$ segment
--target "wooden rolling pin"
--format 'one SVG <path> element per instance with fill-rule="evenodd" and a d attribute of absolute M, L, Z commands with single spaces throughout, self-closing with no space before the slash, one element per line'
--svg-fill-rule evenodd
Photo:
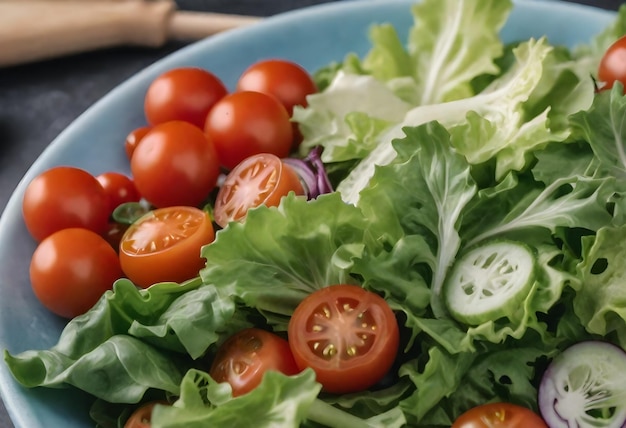
<path fill-rule="evenodd" d="M 170 0 L 128 0 L 122 1 L 100 0 L 87 1 L 83 0 L 46 1 L 38 0 L 0 0 L 0 67 L 8 66 L 104 48 L 127 45 L 159 47 L 169 40 L 197 40 L 225 30 L 251 24 L 261 19 L 257 17 L 176 10 L 176 4 Z"/>

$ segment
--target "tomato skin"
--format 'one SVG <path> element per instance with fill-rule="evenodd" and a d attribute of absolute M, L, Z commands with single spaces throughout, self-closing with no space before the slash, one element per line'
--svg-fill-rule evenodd
<path fill-rule="evenodd" d="M 126 422 L 123 428 L 151 428 L 151 420 L 152 412 L 154 408 L 157 404 L 162 405 L 170 405 L 164 401 L 152 401 L 154 402 L 149 402 L 141 406 L 133 412 Z"/>
<path fill-rule="evenodd" d="M 308 296 L 296 307 L 288 326 L 289 343 L 298 367 L 302 370 L 309 366 L 315 370 L 317 380 L 326 392 L 340 394 L 362 391 L 374 385 L 384 377 L 393 365 L 399 346 L 399 330 L 394 313 L 382 297 L 359 286 L 341 284 L 326 287 L 316 291 Z"/>
<path fill-rule="evenodd" d="M 23 217 L 28 230 L 35 240 L 41 241 L 55 232 L 65 228 L 80 227 L 88 229 L 100 234 L 104 233 L 107 229 L 109 200 L 104 190 L 96 178 L 86 171 L 75 167 L 65 166 L 59 166 L 46 170 L 31 181 L 25 191 L 22 203 Z"/>
<path fill-rule="evenodd" d="M 472 408 L 464 413 L 453 423 L 452 428 L 547 428 L 546 424 L 539 416 L 529 409 L 517 405 L 506 403 L 489 403 Z"/>
<path fill-rule="evenodd" d="M 150 131 L 151 127 L 149 126 L 144 126 L 135 129 L 128 134 L 125 140 L 124 145 L 125 150 L 128 160 L 131 160 L 134 152 L 137 146 L 146 134 Z"/>
<path fill-rule="evenodd" d="M 109 199 L 109 213 L 111 214 L 120 204 L 131 202 L 138 202 L 141 198 L 141 197 L 134 184 L 133 180 L 129 177 L 123 174 L 113 171 L 109 171 L 96 176 L 96 178 L 103 188 Z"/>
<path fill-rule="evenodd" d="M 256 328 L 250 328 L 241 331 L 232 336 L 221 345 L 213 362 L 210 371 L 211 377 L 218 382 L 227 382 L 231 385 L 233 396 L 240 396 L 252 390 L 260 383 L 265 372 L 269 370 L 278 371 L 287 375 L 294 375 L 300 372 L 295 362 L 289 346 L 288 342 L 276 334 Z"/>
<path fill-rule="evenodd" d="M 218 77 L 206 70 L 196 67 L 180 67 L 166 72 L 157 77 L 151 84 L 147 90 L 144 102 L 144 111 L 149 124 L 154 125 L 174 120 L 180 120 L 188 122 L 202 128 L 207 114 L 219 99 L 227 94 L 227 89 Z"/>
<path fill-rule="evenodd" d="M 43 305 L 57 315 L 69 319 L 84 313 L 96 303 L 105 291 L 109 290 L 117 279 L 123 276 L 117 254 L 104 238 L 90 230 L 79 228 L 67 228 L 50 235 L 38 245 L 31 259 L 29 272 L 33 291 Z"/>
<path fill-rule="evenodd" d="M 289 114 L 283 105 L 273 96 L 258 92 L 244 91 L 230 94 L 221 99 L 208 114 L 204 128 L 205 132 L 215 144 L 221 164 L 229 171 L 246 158 L 259 153 L 270 153 L 280 157 L 286 157 L 290 152 L 293 140 L 293 132 Z"/>
<path fill-rule="evenodd" d="M 214 220 L 219 226 L 224 227 L 231 221 L 243 221 L 249 209 L 262 205 L 271 206 L 278 206 L 282 197 L 293 191 L 296 195 L 304 195 L 305 191 L 296 172 L 288 165 L 284 163 L 277 157 L 271 154 L 263 153 L 249 157 L 236 166 L 226 177 L 217 195 L 214 208 Z"/>
<path fill-rule="evenodd" d="M 604 54 L 600 62 L 598 73 L 598 78 L 603 85 L 601 88 L 603 90 L 612 88 L 613 84 L 617 81 L 621 82 L 624 86 L 626 94 L 626 36 L 623 36 L 611 45 Z"/>
<path fill-rule="evenodd" d="M 135 185 L 139 193 L 154 206 L 161 207 L 182 205 L 197 206 L 202 203 L 216 186 L 220 171 L 218 156 L 214 144 L 198 127 L 182 121 L 173 121 L 157 125 L 145 136 L 135 152 L 131 161 L 131 170 Z"/>
<path fill-rule="evenodd" d="M 169 281 L 180 282 L 196 277 L 205 263 L 200 253 L 203 246 L 213 241 L 215 237 L 213 226 L 208 213 L 195 207 L 179 206 L 157 209 L 148 213 L 129 226 L 122 238 L 120 243 L 119 256 L 122 269 L 128 278 L 136 285 L 144 288 L 156 283 Z"/>
<path fill-rule="evenodd" d="M 296 63 L 291 61 L 280 59 L 269 59 L 256 62 L 246 69 L 239 79 L 237 85 L 237 91 L 255 91 L 269 94 L 278 98 L 285 107 L 291 117 L 294 106 L 298 105 L 303 107 L 308 106 L 306 96 L 317 92 L 317 88 L 313 79 L 309 73 L 302 67 Z"/>

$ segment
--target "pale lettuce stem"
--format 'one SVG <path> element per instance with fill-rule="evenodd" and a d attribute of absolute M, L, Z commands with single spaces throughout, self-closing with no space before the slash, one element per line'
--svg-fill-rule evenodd
<path fill-rule="evenodd" d="M 314 401 L 309 409 L 307 417 L 310 420 L 331 428 L 372 428 L 374 427 L 365 420 L 333 406 L 318 398 Z"/>

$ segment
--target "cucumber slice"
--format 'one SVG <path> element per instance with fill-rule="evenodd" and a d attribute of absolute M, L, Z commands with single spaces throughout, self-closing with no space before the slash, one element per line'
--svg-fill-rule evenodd
<path fill-rule="evenodd" d="M 543 374 L 538 393 L 538 402 L 541 415 L 551 428 L 620 428 L 626 424 L 626 354 L 623 349 L 607 342 L 592 340 L 572 345 L 554 359 Z"/>
<path fill-rule="evenodd" d="M 511 318 L 513 314 L 519 310 L 520 304 L 527 296 L 535 280 L 535 255 L 529 247 L 519 242 L 502 240 L 490 242 L 475 248 L 463 255 L 455 264 L 444 285 L 443 294 L 446 305 L 451 316 L 461 322 L 471 325 L 476 325 L 506 317 Z"/>

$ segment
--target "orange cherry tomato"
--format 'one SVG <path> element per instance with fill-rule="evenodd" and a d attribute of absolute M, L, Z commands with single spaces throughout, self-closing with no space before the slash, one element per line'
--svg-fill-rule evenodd
<path fill-rule="evenodd" d="M 229 94 L 216 103 L 207 116 L 204 129 L 214 143 L 218 153 L 218 157 L 223 167 L 230 170 L 247 157 L 261 153 L 270 153 L 282 158 L 287 156 L 290 152 L 293 140 L 292 124 L 288 112 L 278 99 L 273 96 L 259 92 L 243 91 Z"/>
<path fill-rule="evenodd" d="M 296 195 L 303 195 L 305 191 L 296 172 L 288 165 L 283 162 L 275 155 L 265 153 L 251 156 L 240 163 L 228 174 L 217 195 L 214 208 L 214 220 L 219 226 L 224 227 L 231 221 L 243 221 L 249 209 L 262 205 L 271 206 L 278 206 L 282 197 L 293 191 Z"/>
<path fill-rule="evenodd" d="M 384 377 L 393 365 L 399 346 L 399 330 L 394 313 L 382 297 L 359 286 L 341 284 L 323 288 L 309 295 L 296 307 L 288 326 L 288 340 L 297 365 L 302 370 L 310 366 L 316 373 L 316 378 L 326 392 L 339 394 L 362 391 L 374 385 Z"/>
<path fill-rule="evenodd" d="M 56 232 L 43 240 L 38 246 L 33 254 L 30 264 L 30 279 L 34 293 L 44 306 L 56 314 L 66 318 L 72 318 L 86 312 L 98 301 L 104 292 L 112 288 L 113 283 L 123 275 L 117 253 L 103 237 L 89 230 L 78 228 L 67 228 Z"/>
<path fill-rule="evenodd" d="M 205 118 L 216 102 L 227 94 L 227 89 L 218 77 L 206 70 L 195 67 L 182 67 L 170 70 L 157 77 L 150 85 L 145 96 L 144 107 L 146 117 L 149 124 L 154 125 L 174 120 L 182 120 L 201 128 L 204 126 Z"/>
<path fill-rule="evenodd" d="M 200 270 L 204 265 L 204 260 L 201 256 L 201 248 L 214 240 L 215 236 L 213 226 L 208 214 L 204 211 L 194 207 L 179 206 L 156 209 L 141 217 L 128 228 L 121 239 L 120 245 L 119 256 L 122 269 L 128 278 L 136 285 L 144 288 L 158 282 L 181 282 L 198 276 Z"/>
<path fill-rule="evenodd" d="M 278 371 L 287 375 L 295 375 L 300 371 L 297 367 L 287 341 L 275 334 L 267 331 L 255 328 L 250 328 L 241 331 L 232 336 L 221 345 L 213 362 L 210 371 L 211 377 L 218 382 L 228 382 L 232 388 L 233 396 L 239 396 L 250 391 L 259 385 L 266 371 L 271 370 Z"/>
<path fill-rule="evenodd" d="M 144 404 L 134 411 L 126 422 L 123 428 L 150 428 L 151 426 L 152 411 L 157 404 L 162 405 L 168 405 L 168 403 L 164 401 L 155 401 Z"/>
<path fill-rule="evenodd" d="M 475 407 L 463 413 L 460 417 L 456 419 L 451 428 L 547 428 L 546 424 L 539 416 L 529 409 L 517 405 L 506 403 L 491 403 Z"/>
<path fill-rule="evenodd" d="M 121 173 L 111 171 L 100 174 L 96 178 L 103 188 L 109 199 L 109 215 L 121 204 L 129 202 L 138 202 L 141 198 L 141 197 L 134 184 L 133 180 L 129 177 Z"/>
<path fill-rule="evenodd" d="M 132 158 L 132 156 L 138 144 L 149 131 L 152 128 L 149 126 L 144 126 L 135 129 L 128 134 L 125 140 L 124 146 L 127 157 L 130 161 Z"/>
<path fill-rule="evenodd" d="M 109 214 L 109 200 L 104 190 L 96 178 L 86 171 L 79 168 L 67 166 L 60 166 L 46 170 L 30 182 L 25 191 L 22 203 L 23 215 L 26 227 L 30 233 L 37 241 L 41 241 L 55 232 L 65 228 L 77 227 L 91 230 L 102 235 L 107 229 Z"/>
<path fill-rule="evenodd" d="M 626 91 L 626 36 L 623 36 L 611 45 L 604 54 L 600 62 L 598 72 L 598 78 L 602 85 L 601 89 L 610 89 L 616 81 L 621 82 Z"/>

